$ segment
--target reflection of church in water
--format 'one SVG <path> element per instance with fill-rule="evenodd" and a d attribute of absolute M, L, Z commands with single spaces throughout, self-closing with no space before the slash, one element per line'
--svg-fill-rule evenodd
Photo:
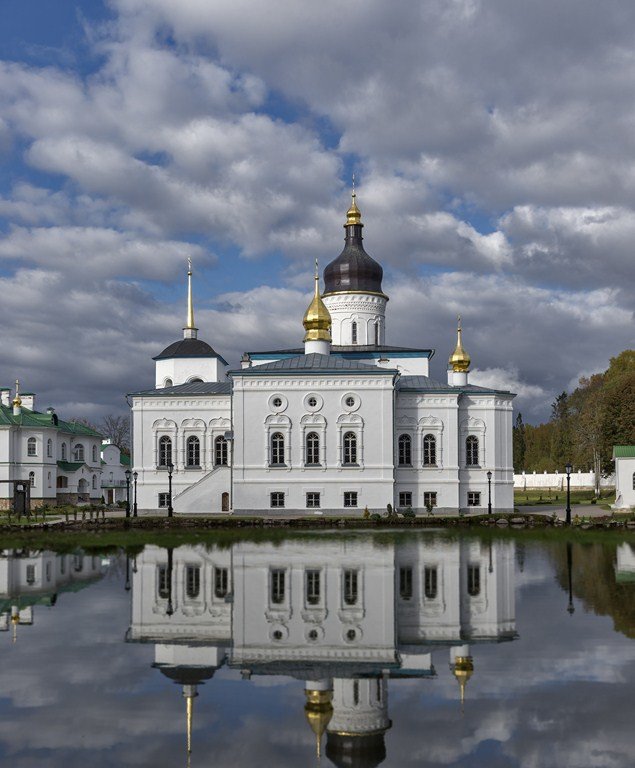
<path fill-rule="evenodd" d="M 64 555 L 58 555 L 52 551 L 19 549 L 0 549 L 0 632 L 11 631 L 13 642 L 17 640 L 18 626 L 31 626 L 34 622 L 34 611 L 36 606 L 54 606 L 60 593 L 78 591 L 102 577 L 105 569 L 100 557 L 84 555 L 80 552 Z"/>
<path fill-rule="evenodd" d="M 281 544 L 238 543 L 229 548 L 181 547 L 172 551 L 148 546 L 137 559 L 133 575 L 132 618 L 127 641 L 155 643 L 155 667 L 182 687 L 187 709 L 187 748 L 190 752 L 193 705 L 198 685 L 209 680 L 223 664 L 239 671 L 245 680 L 255 675 L 286 676 L 304 681 L 306 718 L 314 733 L 318 755 L 326 732 L 326 755 L 337 766 L 377 766 L 386 756 L 384 735 L 391 725 L 388 708 L 388 681 L 392 678 L 429 678 L 452 673 L 460 684 L 456 695 L 464 698 L 466 685 L 475 670 L 472 646 L 515 638 L 514 569 L 514 544 L 506 541 L 484 542 L 421 538 L 409 542 L 381 544 L 365 537 L 343 539 L 289 540 Z"/>

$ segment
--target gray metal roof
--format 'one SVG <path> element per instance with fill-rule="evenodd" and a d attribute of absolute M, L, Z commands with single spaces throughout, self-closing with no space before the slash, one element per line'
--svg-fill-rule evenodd
<path fill-rule="evenodd" d="M 189 395 L 227 395 L 231 394 L 231 382 L 191 382 L 189 383 L 174 386 L 129 393 L 129 396 L 154 396 Z"/>
<path fill-rule="evenodd" d="M 354 371 L 362 373 L 388 374 L 395 374 L 399 372 L 395 369 L 391 369 L 360 363 L 354 360 L 350 360 L 334 355 L 324 355 L 313 353 L 283 359 L 260 365 L 254 365 L 248 368 L 231 371 L 230 375 L 254 375 L 265 373 L 287 372 L 292 373 L 296 372 L 301 373 L 310 371 L 317 372 L 347 372 Z"/>
<path fill-rule="evenodd" d="M 425 376 L 401 376 L 397 383 L 397 389 L 401 391 L 426 392 L 438 392 L 494 394 L 504 394 L 508 395 L 513 394 L 509 391 L 486 388 L 470 384 L 463 386 L 454 386 L 440 382 Z"/>
<path fill-rule="evenodd" d="M 197 338 L 188 338 L 178 340 L 167 347 L 158 355 L 152 359 L 157 360 L 177 358 L 218 358 L 225 366 L 227 363 L 223 357 L 217 353 L 211 346 L 202 340 Z"/>
<path fill-rule="evenodd" d="M 331 345 L 331 354 L 357 354 L 362 355 L 370 353 L 394 353 L 398 352 L 413 353 L 429 353 L 430 358 L 433 356 L 434 350 L 430 348 L 412 348 L 400 346 L 378 345 Z M 246 353 L 249 355 L 266 356 L 274 356 L 279 354 L 294 355 L 304 355 L 304 347 L 301 348 L 286 349 L 263 351 L 253 351 Z"/>

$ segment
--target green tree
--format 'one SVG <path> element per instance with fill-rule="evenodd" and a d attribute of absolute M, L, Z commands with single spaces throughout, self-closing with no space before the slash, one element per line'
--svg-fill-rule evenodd
<path fill-rule="evenodd" d="M 513 430 L 513 462 L 516 473 L 525 469 L 525 458 L 526 446 L 525 427 L 521 413 L 518 413 Z"/>

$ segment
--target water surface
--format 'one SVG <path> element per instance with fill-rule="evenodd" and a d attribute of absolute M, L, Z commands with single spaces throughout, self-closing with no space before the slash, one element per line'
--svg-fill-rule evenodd
<path fill-rule="evenodd" d="M 633 766 L 635 759 L 632 698 L 635 679 L 635 549 L 630 543 L 537 543 L 530 540 L 483 539 L 424 532 L 390 536 L 373 534 L 294 536 L 281 543 L 242 541 L 229 547 L 183 546 L 170 550 L 150 545 L 131 556 L 3 550 L 0 559 L 0 760 L 13 766 L 376 766 Z"/>

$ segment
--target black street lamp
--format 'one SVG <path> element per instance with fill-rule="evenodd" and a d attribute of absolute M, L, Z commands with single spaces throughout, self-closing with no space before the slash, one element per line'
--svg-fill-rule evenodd
<path fill-rule="evenodd" d="M 167 572 L 167 578 L 168 598 L 166 610 L 166 614 L 169 618 L 174 614 L 172 599 L 172 589 L 173 567 L 173 548 L 169 547 L 167 551 L 168 555 Z"/>
<path fill-rule="evenodd" d="M 571 515 L 570 492 L 570 477 L 572 470 L 572 465 L 568 462 L 565 467 L 567 479 L 566 509 L 566 524 L 571 526 Z"/>
<path fill-rule="evenodd" d="M 488 486 L 488 515 L 492 514 L 491 491 L 491 486 L 492 472 L 488 470 L 487 474 Z"/>
<path fill-rule="evenodd" d="M 126 554 L 126 572 L 125 591 L 130 591 L 130 559 L 128 554 Z"/>
<path fill-rule="evenodd" d="M 169 518 L 173 516 L 172 495 L 172 475 L 174 468 L 174 466 L 171 461 L 167 464 L 169 486 L 168 491 L 168 516 Z"/>
<path fill-rule="evenodd" d="M 125 471 L 126 483 L 126 518 L 129 518 L 131 510 L 130 505 L 130 486 L 131 472 L 129 469 Z"/>
<path fill-rule="evenodd" d="M 568 582 L 568 589 L 569 601 L 567 609 L 568 612 L 571 616 L 575 610 L 573 603 L 572 584 L 572 543 L 567 541 L 567 560 Z"/>
<path fill-rule="evenodd" d="M 133 517 L 138 517 L 137 502 L 137 485 L 138 473 L 136 470 L 132 475 L 134 483 L 133 504 Z"/>

